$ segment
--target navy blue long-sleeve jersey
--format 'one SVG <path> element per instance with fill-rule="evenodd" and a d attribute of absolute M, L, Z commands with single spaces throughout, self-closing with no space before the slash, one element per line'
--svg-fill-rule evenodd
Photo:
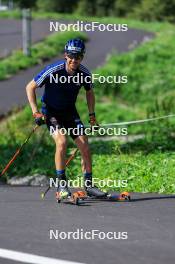
<path fill-rule="evenodd" d="M 60 60 L 53 64 L 49 65 L 33 78 L 39 88 L 45 85 L 45 89 L 44 93 L 43 98 L 44 103 L 50 107 L 57 110 L 62 110 L 74 107 L 76 102 L 77 97 L 80 89 L 83 86 L 87 92 L 89 90 L 93 87 L 92 85 L 91 74 L 88 69 L 81 64 L 73 76 L 69 75 L 66 69 L 66 60 Z M 79 83 L 73 81 L 72 77 L 76 76 L 76 75 L 81 77 Z M 64 81 L 68 79 L 70 81 Z"/>

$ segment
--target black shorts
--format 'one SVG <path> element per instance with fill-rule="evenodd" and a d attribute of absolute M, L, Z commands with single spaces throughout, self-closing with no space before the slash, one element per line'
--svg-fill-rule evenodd
<path fill-rule="evenodd" d="M 78 136 L 83 135 L 85 135 L 84 130 L 84 126 L 77 111 L 75 107 L 73 108 L 68 109 L 64 110 L 56 110 L 51 108 L 47 106 L 46 109 L 46 124 L 51 135 L 54 132 L 56 132 L 60 131 L 60 133 L 65 134 L 66 130 L 67 132 L 67 134 L 70 135 L 73 140 L 75 140 Z"/>

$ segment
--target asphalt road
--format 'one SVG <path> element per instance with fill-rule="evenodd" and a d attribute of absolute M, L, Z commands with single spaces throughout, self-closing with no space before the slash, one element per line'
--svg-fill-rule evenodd
<path fill-rule="evenodd" d="M 174 206 L 175 196 L 151 194 L 132 194 L 133 201 L 129 202 L 110 202 L 92 201 L 80 206 L 68 204 L 57 204 L 54 199 L 54 190 L 51 190 L 45 200 L 40 200 L 40 193 L 42 189 L 37 187 L 4 187 L 0 186 L 0 248 L 13 250 L 53 258 L 71 261 L 78 263 L 99 264 L 103 263 L 110 264 L 124 264 L 128 263 L 133 264 L 165 264 L 174 264 L 175 254 L 174 248 L 175 240 L 175 230 L 174 221 L 175 213 Z M 128 239 L 116 239 L 110 240 L 108 239 L 100 240 L 97 236 L 95 240 L 78 239 L 80 240 L 69 239 L 50 239 L 50 230 L 64 232 L 76 231 L 78 229 L 85 231 L 99 230 L 102 232 L 127 232 Z M 0 258 L 0 264 L 17 263 L 10 260 Z"/>
<path fill-rule="evenodd" d="M 4 57 L 8 55 L 15 49 L 21 49 L 22 47 L 22 22 L 21 20 L 7 19 L 0 19 L 0 58 Z M 49 30 L 48 23 L 46 20 L 33 20 L 31 25 L 32 29 L 32 44 L 41 40 L 47 35 L 51 33 Z"/>
<path fill-rule="evenodd" d="M 91 70 L 103 64 L 107 56 L 114 49 L 118 51 L 118 53 L 125 52 L 135 47 L 141 43 L 145 39 L 153 37 L 154 34 L 140 30 L 132 29 L 129 28 L 129 30 L 125 32 L 108 32 L 106 31 L 102 32 L 98 31 L 94 32 L 88 32 L 89 40 L 87 44 L 87 52 L 83 64 Z M 0 83 L 0 116 L 9 112 L 13 108 L 20 106 L 22 106 L 27 103 L 26 95 L 25 90 L 25 85 L 46 65 L 54 62 L 61 58 L 59 57 L 52 60 L 42 65 L 36 66 L 24 71 L 21 71 L 20 73 L 8 80 L 2 81 Z M 19 21 L 0 20 L 0 35 L 0 53 L 5 48 L 9 51 L 13 49 L 19 48 L 21 41 L 21 26 Z M 49 21 L 34 21 L 33 28 L 33 41 L 39 40 L 45 36 L 49 33 Z M 41 95 L 42 90 L 38 91 L 38 95 Z"/>

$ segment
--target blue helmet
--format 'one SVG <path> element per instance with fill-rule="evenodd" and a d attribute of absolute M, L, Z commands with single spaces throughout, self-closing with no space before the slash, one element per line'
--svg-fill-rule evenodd
<path fill-rule="evenodd" d="M 71 54 L 79 54 L 84 55 L 85 51 L 85 46 L 84 42 L 80 39 L 72 39 L 68 41 L 65 46 L 65 52 Z"/>

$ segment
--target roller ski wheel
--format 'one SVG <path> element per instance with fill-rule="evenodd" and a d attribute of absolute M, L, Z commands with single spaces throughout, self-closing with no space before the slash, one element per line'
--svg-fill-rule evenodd
<path fill-rule="evenodd" d="M 73 193 L 72 196 L 72 202 L 76 205 L 78 205 L 82 202 L 80 201 L 84 201 L 87 197 L 86 192 L 82 191 L 77 191 Z"/>
<path fill-rule="evenodd" d="M 122 200 L 123 199 L 129 201 L 131 200 L 130 194 L 127 192 L 122 192 L 120 195 Z"/>
<path fill-rule="evenodd" d="M 130 201 L 131 199 L 130 194 L 127 192 L 123 192 L 119 194 L 110 194 L 107 196 L 109 200 L 116 201 Z"/>
<path fill-rule="evenodd" d="M 76 191 L 72 193 L 70 197 L 69 195 L 67 196 L 66 196 L 57 192 L 56 193 L 56 197 L 57 203 L 62 203 L 60 202 L 64 200 L 67 201 L 69 203 L 71 203 L 75 205 L 81 205 L 79 204 L 87 198 L 86 192 L 82 191 Z"/>
<path fill-rule="evenodd" d="M 68 192 L 66 191 L 58 191 L 60 192 L 56 192 L 56 197 L 57 203 L 59 203 L 63 200 L 68 198 L 70 196 Z"/>

